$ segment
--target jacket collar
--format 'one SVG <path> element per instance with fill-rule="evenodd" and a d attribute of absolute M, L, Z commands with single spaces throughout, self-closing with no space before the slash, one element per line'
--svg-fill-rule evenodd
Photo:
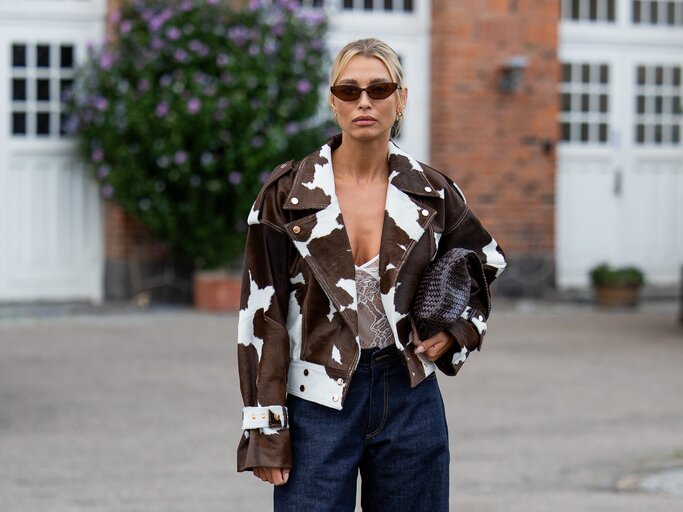
<path fill-rule="evenodd" d="M 335 191 L 331 152 L 341 145 L 341 135 L 336 135 L 318 150 L 303 159 L 283 207 L 289 210 L 307 210 L 313 213 L 288 223 L 285 227 L 301 255 L 308 263 L 331 302 L 340 313 L 356 337 L 358 333 L 355 269 L 348 237 Z M 408 313 L 397 313 L 395 305 L 396 282 L 399 273 L 413 247 L 425 232 L 436 214 L 436 210 L 419 202 L 422 197 L 443 198 L 443 191 L 437 191 L 426 177 L 419 163 L 391 141 L 388 148 L 389 162 L 389 178 L 379 260 L 380 286 L 384 308 L 397 341 L 396 323 Z"/>

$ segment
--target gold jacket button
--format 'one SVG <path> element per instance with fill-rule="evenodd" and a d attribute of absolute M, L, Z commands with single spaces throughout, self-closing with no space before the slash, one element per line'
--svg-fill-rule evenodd
<path fill-rule="evenodd" d="M 295 234 L 299 234 L 301 230 L 301 228 L 297 225 L 292 228 L 292 230 Z"/>

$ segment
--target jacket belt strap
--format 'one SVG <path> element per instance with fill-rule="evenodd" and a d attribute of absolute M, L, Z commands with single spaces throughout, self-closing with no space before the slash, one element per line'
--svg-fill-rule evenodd
<path fill-rule="evenodd" d="M 245 430 L 260 428 L 273 428 L 277 429 L 284 428 L 288 428 L 288 416 L 286 406 L 273 405 L 265 407 L 243 407 L 243 418 L 242 429 Z"/>

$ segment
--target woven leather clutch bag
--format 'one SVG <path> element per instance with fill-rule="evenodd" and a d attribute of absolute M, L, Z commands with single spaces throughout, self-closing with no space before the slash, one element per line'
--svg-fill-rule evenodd
<path fill-rule="evenodd" d="M 470 272 L 475 273 L 480 282 L 486 283 L 481 261 L 475 252 L 464 248 L 453 248 L 436 260 L 432 262 L 425 272 L 419 285 L 414 301 L 412 311 L 412 317 L 420 339 L 424 340 L 453 325 L 465 310 L 470 299 L 471 285 L 472 278 Z"/>

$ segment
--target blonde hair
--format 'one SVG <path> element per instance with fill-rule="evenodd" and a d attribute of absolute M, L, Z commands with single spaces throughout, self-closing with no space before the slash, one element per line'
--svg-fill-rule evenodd
<path fill-rule="evenodd" d="M 392 81 L 397 83 L 400 88 L 396 92 L 399 96 L 399 104 L 402 110 L 405 105 L 400 93 L 404 85 L 403 78 L 403 69 L 397 54 L 391 47 L 379 39 L 371 38 L 361 39 L 346 44 L 338 53 L 333 64 L 330 77 L 330 86 L 334 86 L 351 59 L 356 55 L 360 55 L 366 57 L 375 57 L 382 61 L 387 68 Z M 397 137 L 400 133 L 403 122 L 403 117 L 397 117 L 391 131 L 391 137 Z M 331 105 L 333 96 L 330 92 L 328 98 Z"/>

